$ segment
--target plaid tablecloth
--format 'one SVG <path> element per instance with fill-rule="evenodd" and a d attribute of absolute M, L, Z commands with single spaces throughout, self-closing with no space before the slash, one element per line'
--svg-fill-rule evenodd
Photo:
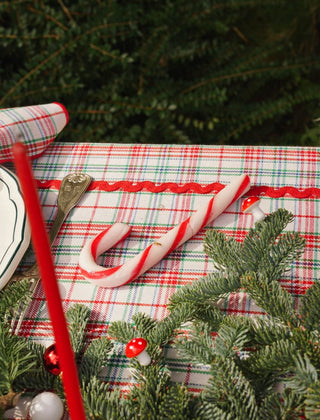
<path fill-rule="evenodd" d="M 110 251 L 98 262 L 102 265 L 116 266 L 135 255 L 175 225 L 181 222 L 204 203 L 220 188 L 231 181 L 234 176 L 246 173 L 250 176 L 254 192 L 262 196 L 261 208 L 268 214 L 283 206 L 294 214 L 294 220 L 288 229 L 297 231 L 306 238 L 307 244 L 303 257 L 293 264 L 292 268 L 280 282 L 298 298 L 319 276 L 320 191 L 319 148 L 182 146 L 172 145 L 142 145 L 53 143 L 44 155 L 32 162 L 35 177 L 39 182 L 39 190 L 45 219 L 50 227 L 56 211 L 57 188 L 61 179 L 69 172 L 84 171 L 94 177 L 94 182 L 77 207 L 71 211 L 54 244 L 53 253 L 64 309 L 66 310 L 76 303 L 86 304 L 92 311 L 88 334 L 89 339 L 107 334 L 109 323 L 116 320 L 130 321 L 133 315 L 139 311 L 145 312 L 156 319 L 162 319 L 167 313 L 167 304 L 170 297 L 177 289 L 205 275 L 213 269 L 212 263 L 203 252 L 203 239 L 208 226 L 131 284 L 113 289 L 98 288 L 82 278 L 78 265 L 79 253 L 86 240 L 94 236 L 109 225 L 120 221 L 133 225 L 132 234 L 122 243 Z M 54 341 L 41 285 L 36 291 L 20 333 L 46 345 Z M 193 391 L 200 390 L 207 381 L 207 367 L 192 366 L 169 348 L 166 350 L 174 380 L 184 383 Z M 242 215 L 240 199 L 210 225 L 241 241 L 252 224 L 252 215 Z M 115 347 L 111 363 L 102 371 L 102 376 L 114 385 L 126 389 L 133 380 L 130 374 L 123 347 Z M 224 310 L 234 314 L 259 314 L 260 310 L 253 302 L 240 294 L 230 299 Z M 27 268 L 35 259 L 31 248 L 21 262 L 21 268 Z"/>

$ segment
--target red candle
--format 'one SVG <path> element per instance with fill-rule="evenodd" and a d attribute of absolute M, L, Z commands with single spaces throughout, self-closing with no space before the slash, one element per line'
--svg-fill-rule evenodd
<path fill-rule="evenodd" d="M 27 153 L 26 146 L 20 142 L 16 142 L 12 149 L 14 157 L 14 162 L 21 186 L 31 230 L 31 237 L 41 277 L 42 284 L 54 333 L 56 346 L 62 373 L 62 380 L 71 419 L 76 420 L 86 420 L 85 413 L 81 395 L 80 386 L 74 354 L 71 343 L 64 314 L 58 286 L 56 279 L 48 236 L 43 219 L 42 211 L 30 162 Z"/>

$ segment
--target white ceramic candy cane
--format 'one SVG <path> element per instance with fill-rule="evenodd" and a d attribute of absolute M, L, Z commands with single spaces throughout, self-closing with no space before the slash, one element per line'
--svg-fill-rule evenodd
<path fill-rule="evenodd" d="M 168 254 L 181 245 L 197 233 L 205 226 L 210 223 L 222 213 L 229 206 L 249 190 L 250 186 L 250 178 L 245 174 L 237 177 L 213 197 L 202 207 L 183 222 L 167 232 L 165 235 L 155 241 L 143 251 L 131 259 L 120 266 L 109 268 L 102 267 L 96 263 L 96 258 L 104 252 L 112 247 L 127 237 L 131 231 L 131 227 L 123 223 L 116 223 L 99 234 L 85 244 L 80 254 L 79 262 L 80 270 L 83 276 L 97 286 L 109 288 L 118 287 L 127 283 L 138 277 L 160 261 Z"/>

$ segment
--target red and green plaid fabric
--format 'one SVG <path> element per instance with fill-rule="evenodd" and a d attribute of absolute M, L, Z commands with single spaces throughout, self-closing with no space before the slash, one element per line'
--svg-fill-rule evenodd
<path fill-rule="evenodd" d="M 68 122 L 68 112 L 62 104 L 56 103 L 49 103 L 49 104 L 30 106 L 12 108 L 0 109 L 0 163 L 12 160 L 11 146 L 15 141 L 19 140 L 24 142 L 28 148 L 29 157 L 34 158 L 42 154 L 48 146 L 62 130 Z"/>
<path fill-rule="evenodd" d="M 69 172 L 85 171 L 94 178 L 92 185 L 77 207 L 73 209 L 63 226 L 52 248 L 64 309 L 66 310 L 76 303 L 86 304 L 92 311 L 89 327 L 89 339 L 105 335 L 111 322 L 121 320 L 130 322 L 133 315 L 141 311 L 159 320 L 167 315 L 167 305 L 171 295 L 186 284 L 195 281 L 213 270 L 213 264 L 203 252 L 203 240 L 208 226 L 135 281 L 116 289 L 97 288 L 80 276 L 77 258 L 84 243 L 109 225 L 120 221 L 133 225 L 132 234 L 122 243 L 102 257 L 99 263 L 108 266 L 115 266 L 132 257 L 199 208 L 210 198 L 215 191 L 205 194 L 193 187 L 181 192 L 174 192 L 174 186 L 182 187 L 188 184 L 203 186 L 216 183 L 217 188 L 230 182 L 232 178 L 245 172 L 250 176 L 252 185 L 261 196 L 261 207 L 267 214 L 283 206 L 294 214 L 294 220 L 287 229 L 300 232 L 306 239 L 307 245 L 303 256 L 281 280 L 282 285 L 298 298 L 319 276 L 319 234 L 320 227 L 319 152 L 318 148 L 187 146 L 169 145 L 83 144 L 55 142 L 49 146 L 45 154 L 32 162 L 35 176 L 40 186 L 39 190 L 45 219 L 49 230 L 56 211 L 57 189 L 60 180 Z M 47 345 L 54 341 L 43 293 L 39 285 L 21 330 L 22 334 Z M 185 383 L 193 392 L 202 389 L 208 378 L 208 369 L 204 366 L 193 365 L 176 354 L 174 350 L 167 348 L 166 352 L 173 375 L 173 380 Z M 252 224 L 252 216 L 241 213 L 241 199 L 229 207 L 226 211 L 210 225 L 241 241 Z M 111 362 L 102 372 L 102 378 L 127 391 L 133 381 L 122 346 L 117 346 L 114 351 Z M 222 310 L 231 314 L 261 315 L 261 310 L 245 294 L 233 294 Z M 31 249 L 22 261 L 21 268 L 25 268 L 33 263 L 34 257 Z M 162 185 L 172 186 L 161 191 L 152 187 Z M 110 187 L 117 182 L 115 190 Z"/>

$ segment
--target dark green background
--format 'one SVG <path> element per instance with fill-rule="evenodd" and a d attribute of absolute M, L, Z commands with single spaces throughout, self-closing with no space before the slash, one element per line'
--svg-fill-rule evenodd
<path fill-rule="evenodd" d="M 70 112 L 70 123 L 57 140 L 66 141 L 221 144 L 316 145 L 320 144 L 320 101 L 320 0 L 250 1 L 239 0 L 201 1 L 189 0 L 137 1 L 67 0 L 49 1 L 14 0 L 0 3 L 0 78 L 1 82 L 0 107 L 3 108 L 61 101 Z"/>

